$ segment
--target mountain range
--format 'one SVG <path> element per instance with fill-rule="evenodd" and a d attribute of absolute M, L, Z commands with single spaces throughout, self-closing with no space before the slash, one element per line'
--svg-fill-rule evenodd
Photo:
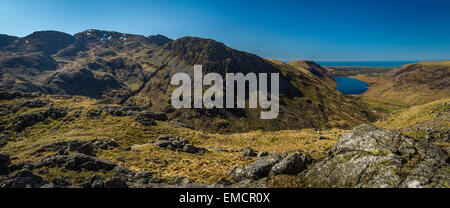
<path fill-rule="evenodd" d="M 101 103 L 141 107 L 153 111 L 166 112 L 169 118 L 183 123 L 195 129 L 218 132 L 239 132 L 258 129 L 269 130 L 314 128 L 349 128 L 376 120 L 374 114 L 358 99 L 343 95 L 334 89 L 336 83 L 326 69 L 311 61 L 294 61 L 289 63 L 261 58 L 256 55 L 229 48 L 224 44 L 214 40 L 194 37 L 185 37 L 173 40 L 161 35 L 145 36 L 98 30 L 89 30 L 72 35 L 55 31 L 39 31 L 22 38 L 0 34 L 0 90 L 5 91 L 35 92 L 52 95 L 76 95 L 99 99 Z M 216 72 L 222 75 L 226 73 L 280 73 L 280 113 L 278 119 L 268 120 L 259 120 L 260 109 L 174 109 L 170 103 L 170 96 L 175 88 L 169 85 L 171 76 L 178 72 L 185 72 L 192 75 L 194 64 L 202 64 L 204 73 Z"/>

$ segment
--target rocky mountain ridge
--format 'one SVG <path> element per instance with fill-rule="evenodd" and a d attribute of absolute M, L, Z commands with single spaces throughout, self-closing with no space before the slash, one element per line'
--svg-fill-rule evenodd
<path fill-rule="evenodd" d="M 317 64 L 308 61 L 306 69 L 300 67 L 261 58 L 255 55 L 233 49 L 213 40 L 193 37 L 185 37 L 173 41 L 161 35 L 147 37 L 108 31 L 89 30 L 72 35 L 54 31 L 40 31 L 23 38 L 1 35 L 0 62 L 0 90 L 26 92 L 39 92 L 43 94 L 64 95 L 80 95 L 98 99 L 105 103 L 144 107 L 150 110 L 167 113 L 170 118 L 188 124 L 194 128 L 211 131 L 230 132 L 260 129 L 270 130 L 308 128 L 328 128 L 332 127 L 349 128 L 375 119 L 374 115 L 359 101 L 342 95 L 332 88 L 333 82 Z M 242 72 L 269 73 L 280 73 L 280 115 L 278 119 L 264 121 L 257 118 L 261 109 L 186 109 L 176 110 L 170 104 L 170 96 L 174 88 L 169 85 L 171 76 L 178 72 L 192 73 L 194 64 L 203 64 L 204 73 L 217 72 L 221 74 Z M 207 129 L 205 123 L 209 123 Z"/>

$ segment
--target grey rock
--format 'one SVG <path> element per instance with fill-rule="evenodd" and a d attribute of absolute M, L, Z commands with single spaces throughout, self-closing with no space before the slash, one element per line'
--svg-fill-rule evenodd
<path fill-rule="evenodd" d="M 441 148 L 423 141 L 400 134 L 398 132 L 379 128 L 369 125 L 363 125 L 353 129 L 351 132 L 343 136 L 330 151 L 329 157 L 310 166 L 308 170 L 303 172 L 299 175 L 305 187 L 418 187 L 446 187 L 450 182 L 450 168 L 448 162 L 448 156 Z"/>
<path fill-rule="evenodd" d="M 277 163 L 283 159 L 278 155 L 273 155 L 266 157 L 262 158 L 258 158 L 257 160 L 250 164 L 233 168 L 228 174 L 229 175 L 233 177 L 233 182 L 237 182 L 241 181 L 245 179 L 257 180 L 268 176 L 273 166 Z"/>
<path fill-rule="evenodd" d="M 194 145 L 190 144 L 186 144 L 183 148 L 183 152 L 192 153 L 192 154 L 197 152 L 197 149 Z"/>
<path fill-rule="evenodd" d="M 7 179 L 0 183 L 0 187 L 3 188 L 38 188 L 47 183 L 43 178 L 38 175 L 37 175 L 29 170 L 22 170 L 17 172 L 13 175 L 7 178 Z"/>
<path fill-rule="evenodd" d="M 164 148 L 170 145 L 171 143 L 170 141 L 166 140 L 158 140 L 154 142 L 153 145 L 158 146 Z"/>
<path fill-rule="evenodd" d="M 288 175 L 295 175 L 306 169 L 307 169 L 307 165 L 311 164 L 313 160 L 310 156 L 301 154 L 302 153 L 295 153 L 290 155 L 289 155 L 281 160 L 281 161 L 273 166 L 270 172 L 270 175 L 279 175 L 283 174 Z"/>
<path fill-rule="evenodd" d="M 35 167 L 33 163 L 31 162 L 19 162 L 19 163 L 11 165 L 9 168 L 9 169 L 10 172 L 14 172 L 18 170 L 26 169 L 32 171 L 33 171 Z"/>
<path fill-rule="evenodd" d="M 35 162 L 34 161 L 34 165 L 36 168 L 47 167 L 53 168 L 56 167 L 62 167 L 70 158 L 70 156 L 66 155 L 49 155 L 51 156 L 46 156 L 41 158 Z"/>
<path fill-rule="evenodd" d="M 254 150 L 248 147 L 243 149 L 242 150 L 242 151 L 241 155 L 244 156 L 248 156 L 252 157 L 256 156 L 256 154 Z"/>
<path fill-rule="evenodd" d="M 269 155 L 269 153 L 267 152 L 259 152 L 257 156 L 259 158 L 260 157 L 264 157 Z"/>
<path fill-rule="evenodd" d="M 105 181 L 105 188 L 115 188 L 113 189 L 122 188 L 128 188 L 128 187 L 127 183 L 121 178 L 119 177 L 115 177 Z"/>
<path fill-rule="evenodd" d="M 65 168 L 71 170 L 78 170 L 85 169 L 91 171 L 105 170 L 107 171 L 111 170 L 117 166 L 115 163 L 105 160 L 90 156 L 80 153 L 76 153 L 71 157 L 67 163 L 66 162 Z"/>
<path fill-rule="evenodd" d="M 119 165 L 117 166 L 113 169 L 115 172 L 115 176 L 118 177 L 126 177 L 134 174 L 134 172 L 123 166 Z"/>
<path fill-rule="evenodd" d="M 104 182 L 103 178 L 97 174 L 93 174 L 86 183 L 91 188 L 104 188 L 105 185 Z"/>
<path fill-rule="evenodd" d="M 172 136 L 164 135 L 160 136 L 157 138 L 157 141 L 162 141 L 160 140 L 164 141 L 168 141 L 172 138 L 174 138 Z"/>
<path fill-rule="evenodd" d="M 221 179 L 215 183 L 221 185 L 225 187 L 233 185 L 232 184 L 232 182 L 230 180 L 224 179 L 223 178 Z"/>
<path fill-rule="evenodd" d="M 52 182 L 52 184 L 53 184 L 57 187 L 63 188 L 67 187 L 71 185 L 70 182 L 67 181 L 67 180 L 59 178 L 54 178 Z"/>
<path fill-rule="evenodd" d="M 58 155 L 69 155 L 69 152 L 67 152 L 66 148 L 60 148 L 58 151 Z"/>
<path fill-rule="evenodd" d="M 76 152 L 77 151 L 80 153 L 92 156 L 95 156 L 94 146 L 90 143 L 84 143 L 86 144 L 82 144 L 80 147 L 76 148 Z"/>
<path fill-rule="evenodd" d="M 41 110 L 25 114 L 20 115 L 16 118 L 13 121 L 13 126 L 14 130 L 19 131 L 23 130 L 24 129 L 37 123 L 45 121 L 48 118 L 54 119 L 58 119 L 66 116 L 67 114 L 67 109 L 50 107 L 47 109 Z"/>
<path fill-rule="evenodd" d="M 51 189 L 58 188 L 55 184 L 49 183 L 50 184 L 45 184 L 39 188 L 47 189 Z"/>
<path fill-rule="evenodd" d="M 11 162 L 9 154 L 5 153 L 0 153 L 0 175 L 8 175 L 9 173 L 9 169 L 8 165 L 9 166 Z"/>

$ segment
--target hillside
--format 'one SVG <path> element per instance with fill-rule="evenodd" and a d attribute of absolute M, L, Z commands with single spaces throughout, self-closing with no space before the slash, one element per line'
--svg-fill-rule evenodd
<path fill-rule="evenodd" d="M 273 131 L 254 131 L 228 134 L 210 133 L 186 128 L 183 124 L 167 118 L 165 114 L 154 113 L 138 107 L 101 104 L 97 99 L 79 96 L 59 96 L 15 93 L 11 94 L 2 93 L 0 99 L 0 130 L 0 188 L 112 188 L 235 187 L 424 187 L 450 187 L 448 156 L 449 151 L 448 138 L 448 100 L 404 111 L 400 114 L 393 114 L 392 118 L 397 119 L 407 115 L 407 119 L 394 124 L 390 119 L 375 125 L 397 128 L 410 125 L 423 126 L 421 122 L 446 124 L 447 130 L 436 127 L 432 138 L 406 136 L 398 132 L 369 125 L 362 125 L 350 130 L 333 129 L 325 130 L 309 129 Z M 427 128 L 417 130 L 428 132 Z"/>
<path fill-rule="evenodd" d="M 0 91 L 36 92 L 52 95 L 78 95 L 98 99 L 103 103 L 142 107 L 152 111 L 167 113 L 169 118 L 183 123 L 192 128 L 211 131 L 228 132 L 244 131 L 261 129 L 270 130 L 310 128 L 329 128 L 333 127 L 348 128 L 374 120 L 375 116 L 360 102 L 339 93 L 330 85 L 332 81 L 320 66 L 310 61 L 287 64 L 269 61 L 252 54 L 232 49 L 219 42 L 209 39 L 186 37 L 173 41 L 161 35 L 147 37 L 139 35 L 127 34 L 109 31 L 89 30 L 72 35 L 54 31 L 41 31 L 22 38 L 1 35 L 0 60 Z M 171 92 L 176 88 L 169 86 L 171 76 L 178 72 L 186 72 L 192 74 L 194 64 L 203 64 L 203 73 L 216 72 L 220 74 L 241 72 L 272 73 L 280 73 L 280 116 L 274 120 L 259 120 L 260 109 L 216 109 L 176 110 L 169 104 Z"/>
<path fill-rule="evenodd" d="M 442 61 L 438 62 L 421 62 L 402 66 L 395 69 L 381 77 L 376 77 L 356 76 L 355 78 L 372 83 L 367 91 L 362 95 L 369 98 L 374 99 L 411 105 L 423 104 L 429 102 L 446 98 L 448 98 L 450 94 L 450 61 Z"/>
<path fill-rule="evenodd" d="M 409 135 L 428 139 L 437 142 L 446 142 L 448 147 L 450 144 L 450 99 L 446 99 L 440 100 L 421 105 L 413 106 L 409 108 L 398 111 L 386 116 L 374 123 L 378 127 L 401 131 L 402 132 Z"/>
<path fill-rule="evenodd" d="M 310 72 L 318 77 L 326 83 L 328 83 L 332 86 L 336 86 L 337 85 L 334 79 L 329 71 L 316 63 L 312 61 L 306 60 L 297 60 L 287 63 L 291 66 L 299 70 L 304 69 Z"/>

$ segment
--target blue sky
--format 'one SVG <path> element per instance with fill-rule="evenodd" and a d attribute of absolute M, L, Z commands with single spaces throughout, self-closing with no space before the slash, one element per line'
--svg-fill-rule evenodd
<path fill-rule="evenodd" d="M 442 0 L 368 0 L 352 1 L 348 0 L 312 1 L 288 1 L 278 0 L 272 1 L 234 0 L 222 1 L 216 0 L 200 1 L 100 0 L 0 0 L 0 34 L 24 36 L 38 30 L 56 30 L 72 34 L 89 29 L 100 29 L 145 35 L 162 34 L 174 39 L 184 36 L 195 36 L 214 39 L 234 48 L 256 54 L 263 57 L 283 60 L 306 59 L 321 61 L 409 61 L 450 59 L 450 1 Z"/>

